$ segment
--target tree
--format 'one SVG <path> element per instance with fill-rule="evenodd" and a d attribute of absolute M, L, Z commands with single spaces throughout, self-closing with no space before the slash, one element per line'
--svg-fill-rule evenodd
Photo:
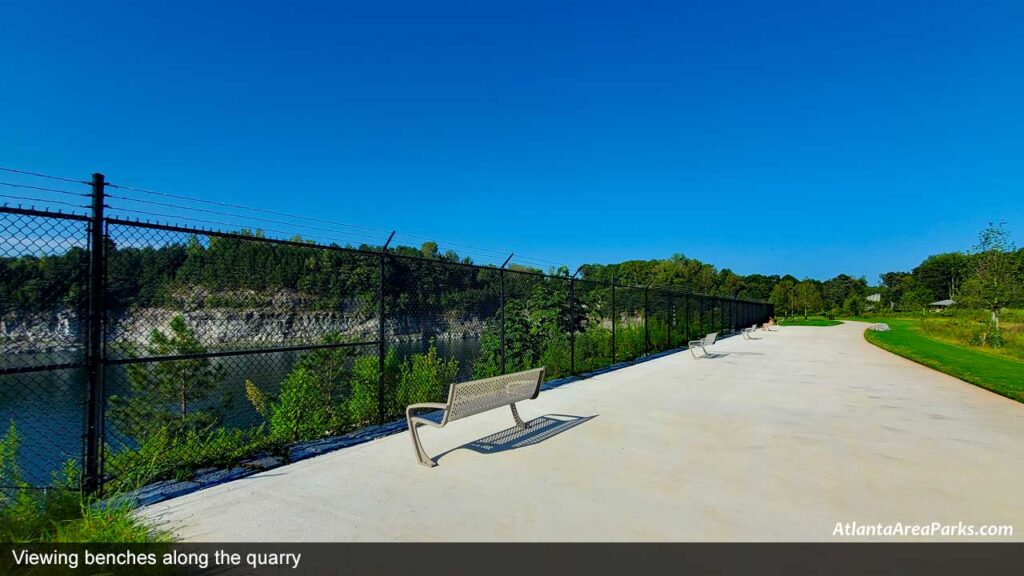
<path fill-rule="evenodd" d="M 435 259 L 439 257 L 439 248 L 437 243 L 432 241 L 428 241 L 423 243 L 421 247 L 421 251 L 423 256 L 428 258 Z"/>
<path fill-rule="evenodd" d="M 820 310 L 823 303 L 820 291 L 815 283 L 811 280 L 804 280 L 797 285 L 793 292 L 794 307 L 803 311 L 805 319 L 811 310 Z"/>
<path fill-rule="evenodd" d="M 825 307 L 829 309 L 838 308 L 842 308 L 844 304 L 851 295 L 855 295 L 864 298 L 867 293 L 867 283 L 865 278 L 854 278 L 845 274 L 841 274 L 821 284 L 821 296 Z"/>
<path fill-rule="evenodd" d="M 985 309 L 991 313 L 991 323 L 998 330 L 1001 310 L 1006 306 L 1020 302 L 1024 297 L 1024 287 L 1014 253 L 1015 248 L 1005 227 L 1005 223 L 1001 222 L 998 226 L 992 223 L 979 234 L 979 242 L 973 249 L 973 275 L 963 284 L 962 301 L 969 306 Z"/>
<path fill-rule="evenodd" d="M 743 278 L 743 287 L 739 294 L 739 298 L 758 300 L 768 300 L 774 287 L 780 282 L 780 277 L 776 275 L 768 276 L 757 274 L 752 274 Z"/>
<path fill-rule="evenodd" d="M 195 409 L 194 404 L 207 399 L 217 390 L 224 377 L 224 368 L 212 363 L 208 357 L 128 364 L 127 374 L 132 394 L 128 399 L 115 395 L 110 398 L 112 412 L 119 429 L 137 438 L 164 430 L 172 437 L 197 429 L 214 425 L 219 421 L 220 410 L 215 407 Z M 150 334 L 146 350 L 148 356 L 203 355 L 207 350 L 181 314 L 170 319 L 167 332 L 154 329 Z"/>
<path fill-rule="evenodd" d="M 895 309 L 901 301 L 905 293 L 913 288 L 913 278 L 912 274 L 904 272 L 889 272 L 881 275 L 880 278 L 883 288 L 883 301 L 889 306 L 890 310 Z"/>
<path fill-rule="evenodd" d="M 908 311 L 922 311 L 932 300 L 932 294 L 928 289 L 915 283 L 911 282 L 908 288 L 902 294 L 898 306 L 901 310 Z"/>
<path fill-rule="evenodd" d="M 338 402 L 348 396 L 349 388 L 350 367 L 357 352 L 357 348 L 349 347 L 339 347 L 337 348 L 323 348 L 306 353 L 297 362 L 293 370 L 306 370 L 306 376 L 311 380 L 310 384 L 320 397 L 323 408 L 328 417 L 331 426 L 338 427 L 342 426 L 345 415 L 342 411 L 336 409 Z M 323 335 L 321 342 L 326 345 L 341 345 L 352 339 L 334 332 Z"/>
<path fill-rule="evenodd" d="M 913 276 L 918 284 L 928 290 L 932 301 L 946 299 L 955 299 L 959 287 L 970 272 L 970 264 L 968 256 L 961 253 L 955 252 L 932 255 L 928 257 L 918 266 L 913 271 Z"/>
<path fill-rule="evenodd" d="M 859 295 L 851 294 L 846 300 L 843 305 L 843 311 L 850 316 L 859 316 L 863 310 L 865 305 L 864 301 Z"/>
<path fill-rule="evenodd" d="M 776 310 L 786 316 L 792 312 L 793 308 L 795 283 L 789 279 L 783 279 L 774 286 L 769 297 L 769 301 L 775 305 Z"/>

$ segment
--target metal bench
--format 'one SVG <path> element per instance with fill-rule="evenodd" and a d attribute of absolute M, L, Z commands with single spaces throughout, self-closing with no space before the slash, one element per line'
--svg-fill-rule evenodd
<path fill-rule="evenodd" d="M 706 347 L 713 345 L 717 338 L 718 334 L 716 331 L 715 333 L 711 333 L 700 339 L 691 341 L 687 344 L 694 358 L 698 358 L 695 351 L 698 346 L 703 352 L 706 357 L 708 354 Z"/>
<path fill-rule="evenodd" d="M 753 339 L 753 334 L 760 326 L 757 324 L 755 324 L 750 327 L 741 329 L 741 335 L 746 339 Z"/>
<path fill-rule="evenodd" d="M 515 403 L 523 400 L 537 398 L 544 378 L 545 367 L 500 376 L 466 382 L 450 384 L 447 403 L 421 403 L 408 406 L 406 411 L 408 427 L 411 434 L 417 458 L 421 465 L 431 467 L 436 466 L 436 462 L 428 457 L 422 446 L 417 429 L 422 425 L 441 428 L 454 421 L 507 405 L 511 408 L 512 415 L 518 427 L 523 428 L 527 426 L 519 416 Z M 439 420 L 416 415 L 421 412 L 443 410 L 443 414 Z"/>

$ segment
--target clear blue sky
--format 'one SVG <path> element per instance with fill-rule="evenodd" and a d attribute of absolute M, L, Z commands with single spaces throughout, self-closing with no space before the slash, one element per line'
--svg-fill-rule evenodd
<path fill-rule="evenodd" d="M 111 181 L 400 231 L 574 264 L 686 254 L 743 273 L 781 273 L 824 278 L 843 272 L 876 279 L 881 271 L 910 268 L 930 253 L 969 248 L 987 221 L 1004 217 L 1019 245 L 1024 234 L 1024 2 L 697 3 L 432 2 L 176 3 L 6 3 L 0 14 L 0 164 L 77 177 L 103 170 Z"/>

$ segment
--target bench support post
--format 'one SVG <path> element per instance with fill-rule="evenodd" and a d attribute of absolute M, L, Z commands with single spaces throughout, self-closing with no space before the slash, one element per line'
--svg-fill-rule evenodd
<path fill-rule="evenodd" d="M 421 444 L 418 432 L 419 423 L 411 421 L 411 418 L 407 417 L 408 427 L 410 431 L 419 463 L 424 466 L 428 467 L 432 467 L 436 466 L 436 462 L 429 458 Z"/>
<path fill-rule="evenodd" d="M 521 418 L 518 413 L 517 408 L 515 403 L 511 403 L 510 406 L 512 414 L 517 426 L 520 428 L 525 429 L 527 426 Z"/>

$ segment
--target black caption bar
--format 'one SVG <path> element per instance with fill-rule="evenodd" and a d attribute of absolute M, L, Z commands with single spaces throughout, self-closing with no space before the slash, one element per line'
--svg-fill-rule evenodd
<path fill-rule="evenodd" d="M 615 576 L 717 574 L 795 575 L 799 574 L 864 575 L 1020 574 L 1024 544 L 531 544 L 389 544 L 269 543 L 265 544 L 102 544 L 90 545 L 0 544 L 0 572 L 13 575 L 108 574 L 296 576 L 314 575 L 519 576 L 526 574 L 606 574 Z"/>

